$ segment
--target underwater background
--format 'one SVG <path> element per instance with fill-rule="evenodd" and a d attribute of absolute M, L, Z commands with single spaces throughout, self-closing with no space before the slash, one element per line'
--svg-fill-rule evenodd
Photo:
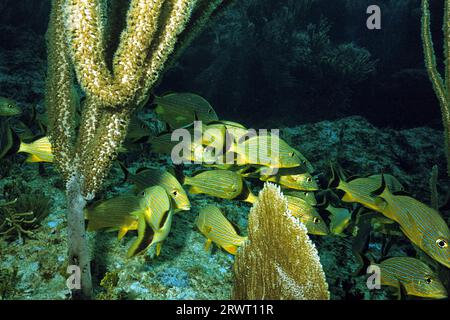
<path fill-rule="evenodd" d="M 429 204 L 432 197 L 432 168 L 437 165 L 437 191 L 439 203 L 443 203 L 450 189 L 446 160 L 440 107 L 424 65 L 421 31 L 421 10 L 419 0 L 243 0 L 233 4 L 201 34 L 166 73 L 155 91 L 157 95 L 173 92 L 192 92 L 204 97 L 214 108 L 219 118 L 241 123 L 249 128 L 279 128 L 282 139 L 298 150 L 314 165 L 319 182 L 326 181 L 331 177 L 330 162 L 335 161 L 351 175 L 390 173 L 398 179 L 409 193 L 421 202 Z M 217 204 L 242 233 L 246 234 L 250 203 L 190 194 L 191 210 L 175 216 L 169 236 L 157 258 L 147 254 L 131 259 L 126 258 L 127 249 L 134 240 L 131 234 L 119 242 L 115 233 L 89 232 L 96 299 L 230 299 L 233 285 L 233 255 L 217 248 L 204 250 L 205 238 L 194 225 L 200 209 L 208 204 Z M 66 299 L 71 295 L 66 286 L 66 232 L 64 183 L 51 163 L 27 163 L 25 154 L 14 154 L 0 159 L 0 204 L 19 199 L 25 208 L 13 208 L 19 213 L 31 211 L 38 212 L 37 221 L 25 226 L 25 231 L 9 233 L 0 228 L 0 299 Z M 46 33 L 50 8 L 49 0 L 1 0 L 0 9 L 0 96 L 12 99 L 23 109 L 22 114 L 7 121 L 21 121 L 19 131 L 29 133 L 27 143 L 45 134 L 39 119 L 45 112 L 44 100 L 46 67 Z M 367 290 L 365 274 L 354 275 L 360 263 L 353 250 L 355 240 L 350 230 L 324 236 L 310 235 L 319 253 L 332 299 L 396 299 L 391 289 Z M 404 236 L 372 231 L 366 254 L 379 261 L 386 257 L 407 256 L 418 258 L 435 267 L 444 286 L 450 290 L 449 269 L 440 267 Z M 139 141 L 127 147 L 127 152 L 119 154 L 119 160 L 132 172 L 145 167 L 167 167 L 171 157 L 152 152 L 150 144 Z M 133 185 L 124 179 L 123 170 L 115 163 L 96 201 L 131 192 Z M 442 1 L 430 1 L 433 35 L 439 62 L 442 62 Z M 164 124 L 158 120 L 152 107 L 148 106 L 138 111 L 138 117 L 155 136 L 164 130 Z M 382 30 L 368 30 L 366 8 L 373 4 L 379 5 L 382 13 Z M 263 183 L 257 180 L 251 187 L 256 195 Z M 448 225 L 450 210 L 440 212 Z M 192 174 L 198 167 L 185 168 L 185 175 Z M 0 226 L 8 213 L 0 210 Z M 331 218 L 321 212 L 328 224 Z"/>

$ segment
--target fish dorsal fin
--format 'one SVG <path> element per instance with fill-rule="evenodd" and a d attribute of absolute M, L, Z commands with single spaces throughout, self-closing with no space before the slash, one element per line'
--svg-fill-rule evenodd
<path fill-rule="evenodd" d="M 384 173 L 382 173 L 381 176 L 382 178 L 380 187 L 372 192 L 372 196 L 377 197 L 382 195 L 385 190 L 388 191 L 389 191 L 388 186 L 386 184 Z"/>

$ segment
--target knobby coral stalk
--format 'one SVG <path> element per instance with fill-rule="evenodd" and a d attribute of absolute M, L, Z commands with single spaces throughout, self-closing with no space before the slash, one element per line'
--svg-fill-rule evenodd
<path fill-rule="evenodd" d="M 427 71 L 440 105 L 443 123 L 445 140 L 445 152 L 447 159 L 447 169 L 449 177 L 450 175 L 450 0 L 445 0 L 443 33 L 444 31 L 444 48 L 445 70 L 445 79 L 443 79 L 437 68 L 436 56 L 432 39 L 431 28 L 431 16 L 428 0 L 422 0 L 422 38 L 425 60 Z"/>
<path fill-rule="evenodd" d="M 49 114 L 49 134 L 55 156 L 55 163 L 65 178 L 68 204 L 69 262 L 81 268 L 82 297 L 91 298 L 92 287 L 89 266 L 89 254 L 84 225 L 83 210 L 88 199 L 92 199 L 101 186 L 118 151 L 125 138 L 132 113 L 148 96 L 165 69 L 169 58 L 177 57 L 179 52 L 203 29 L 207 21 L 233 0 L 131 0 L 127 11 L 125 27 L 119 38 L 116 33 L 107 35 L 107 31 L 115 32 L 109 22 L 107 0 L 52 0 L 52 10 L 47 34 L 48 48 L 48 70 L 46 88 L 46 103 Z M 81 122 L 76 133 L 75 113 L 79 101 L 75 92 L 75 77 L 87 96 L 81 107 Z M 105 42 L 109 39 L 118 39 L 117 50 L 113 55 L 111 51 L 112 44 Z M 126 2 L 119 2 L 116 7 L 122 7 Z M 198 21 L 192 23 L 191 18 Z"/>

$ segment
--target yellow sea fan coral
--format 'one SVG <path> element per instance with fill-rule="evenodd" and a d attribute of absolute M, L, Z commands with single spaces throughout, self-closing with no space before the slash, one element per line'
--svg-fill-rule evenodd
<path fill-rule="evenodd" d="M 290 214 L 286 200 L 278 187 L 273 184 L 267 183 L 259 195 L 258 200 L 250 211 L 248 241 L 242 246 L 238 252 L 234 266 L 235 280 L 233 291 L 233 299 L 268 300 L 274 299 L 287 300 L 324 300 L 330 298 L 328 286 L 316 248 L 307 235 L 306 227 L 297 219 Z"/>

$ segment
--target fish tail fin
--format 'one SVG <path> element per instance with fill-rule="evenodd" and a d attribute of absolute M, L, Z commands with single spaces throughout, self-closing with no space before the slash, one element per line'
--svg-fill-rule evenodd
<path fill-rule="evenodd" d="M 122 161 L 117 160 L 118 163 L 124 175 L 124 179 L 123 179 L 122 183 L 127 181 L 129 177 L 130 173 L 130 172 L 126 167 Z"/>
<path fill-rule="evenodd" d="M 247 202 L 251 204 L 257 203 L 256 202 L 258 199 L 258 197 L 251 192 L 249 192 L 248 196 L 245 200 L 245 202 Z"/>
<path fill-rule="evenodd" d="M 191 185 L 192 181 L 192 178 L 188 176 L 184 176 L 183 179 L 183 181 L 179 183 L 182 183 L 184 185 Z"/>
<path fill-rule="evenodd" d="M 343 182 L 345 182 L 345 176 L 342 170 L 338 165 L 337 163 L 330 162 L 330 164 L 331 172 L 332 176 L 329 182 L 328 187 L 329 188 L 335 189 L 336 188 Z"/>
<path fill-rule="evenodd" d="M 22 142 L 21 141 L 19 148 L 18 153 L 31 153 L 32 149 L 31 144 L 26 143 Z"/>

